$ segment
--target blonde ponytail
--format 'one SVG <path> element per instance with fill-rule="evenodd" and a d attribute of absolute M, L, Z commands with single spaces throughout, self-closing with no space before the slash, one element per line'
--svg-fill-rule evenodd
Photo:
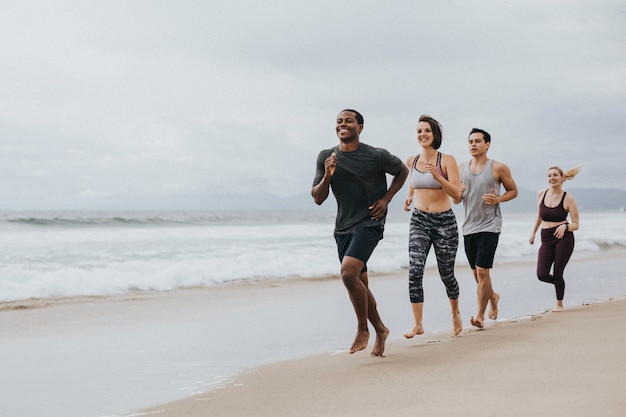
<path fill-rule="evenodd" d="M 564 172 L 559 166 L 553 166 L 549 168 L 548 167 L 548 172 L 551 169 L 555 169 L 559 171 L 559 172 L 563 178 L 563 181 L 571 180 L 574 179 L 577 174 L 581 171 L 583 165 L 579 165 L 575 167 L 570 169 L 569 170 Z"/>

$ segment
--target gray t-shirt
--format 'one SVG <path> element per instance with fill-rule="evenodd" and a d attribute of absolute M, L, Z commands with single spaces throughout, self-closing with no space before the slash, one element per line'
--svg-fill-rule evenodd
<path fill-rule="evenodd" d="M 335 228 L 335 234 L 349 234 L 362 227 L 384 226 L 386 216 L 377 221 L 370 218 L 369 206 L 384 196 L 387 191 L 386 173 L 395 176 L 400 172 L 403 162 L 383 148 L 376 148 L 361 142 L 359 148 L 352 152 L 342 152 L 337 147 L 321 151 L 317 157 L 316 173 L 313 183 L 314 187 L 321 182 L 325 171 L 325 161 L 334 151 L 337 156 L 337 166 L 330 183 L 331 189 L 337 201 L 337 214 Z"/>
<path fill-rule="evenodd" d="M 493 159 L 488 159 L 484 167 L 480 172 L 475 174 L 470 171 L 470 161 L 464 165 L 460 173 L 460 179 L 467 187 L 463 194 L 463 203 L 465 214 L 465 220 L 462 227 L 462 231 L 463 235 L 467 235 L 482 232 L 500 233 L 502 226 L 502 218 L 500 206 L 499 204 L 492 205 L 486 204 L 482 201 L 483 194 L 489 194 L 492 188 L 496 195 L 500 195 L 500 184 L 495 179 L 493 175 Z"/>

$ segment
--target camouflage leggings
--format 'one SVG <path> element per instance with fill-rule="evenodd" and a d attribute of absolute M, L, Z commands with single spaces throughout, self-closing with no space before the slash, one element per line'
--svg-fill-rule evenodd
<path fill-rule="evenodd" d="M 440 277 L 446 288 L 448 298 L 455 299 L 459 297 L 459 286 L 454 274 L 455 260 L 459 241 L 458 230 L 455 216 L 452 210 L 439 213 L 433 213 L 425 212 L 415 209 L 411 217 L 409 237 L 409 294 L 411 303 L 424 302 L 423 283 L 423 277 L 426 260 L 431 246 L 434 247 Z"/>

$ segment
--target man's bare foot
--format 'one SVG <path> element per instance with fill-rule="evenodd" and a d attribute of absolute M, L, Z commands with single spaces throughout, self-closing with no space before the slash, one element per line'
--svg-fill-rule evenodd
<path fill-rule="evenodd" d="M 474 319 L 474 317 L 471 317 L 470 320 L 471 325 L 472 325 L 480 329 L 481 329 L 484 327 L 483 322 L 477 319 Z"/>
<path fill-rule="evenodd" d="M 453 328 L 453 332 L 454 336 L 458 335 L 463 329 L 463 325 L 461 316 L 460 312 L 457 311 L 452 314 Z"/>
<path fill-rule="evenodd" d="M 356 352 L 364 349 L 367 347 L 369 338 L 369 331 L 357 331 L 357 333 L 354 341 L 349 353 L 352 354 Z"/>
<path fill-rule="evenodd" d="M 410 332 L 406 333 L 404 333 L 404 337 L 408 339 L 412 338 L 416 335 L 420 335 L 424 333 L 424 329 L 423 329 L 422 325 L 415 325 Z"/>
<path fill-rule="evenodd" d="M 500 298 L 500 294 L 493 292 L 493 297 L 490 301 L 490 310 L 488 316 L 491 320 L 496 320 L 498 315 L 498 303 Z"/>
<path fill-rule="evenodd" d="M 376 333 L 375 345 L 371 353 L 371 356 L 382 357 L 385 349 L 385 343 L 387 338 L 389 334 L 389 329 L 386 327 L 384 327 L 384 330 Z"/>
<path fill-rule="evenodd" d="M 561 301 L 557 301 L 555 308 L 551 311 L 554 312 L 560 312 L 564 311 L 563 302 Z"/>

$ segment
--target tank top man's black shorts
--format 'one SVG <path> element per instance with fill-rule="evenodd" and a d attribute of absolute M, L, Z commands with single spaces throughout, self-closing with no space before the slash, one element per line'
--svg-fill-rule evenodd
<path fill-rule="evenodd" d="M 465 252 L 471 269 L 476 269 L 476 266 L 487 269 L 492 269 L 500 233 L 488 232 L 480 232 L 478 233 L 464 235 L 464 242 Z"/>

